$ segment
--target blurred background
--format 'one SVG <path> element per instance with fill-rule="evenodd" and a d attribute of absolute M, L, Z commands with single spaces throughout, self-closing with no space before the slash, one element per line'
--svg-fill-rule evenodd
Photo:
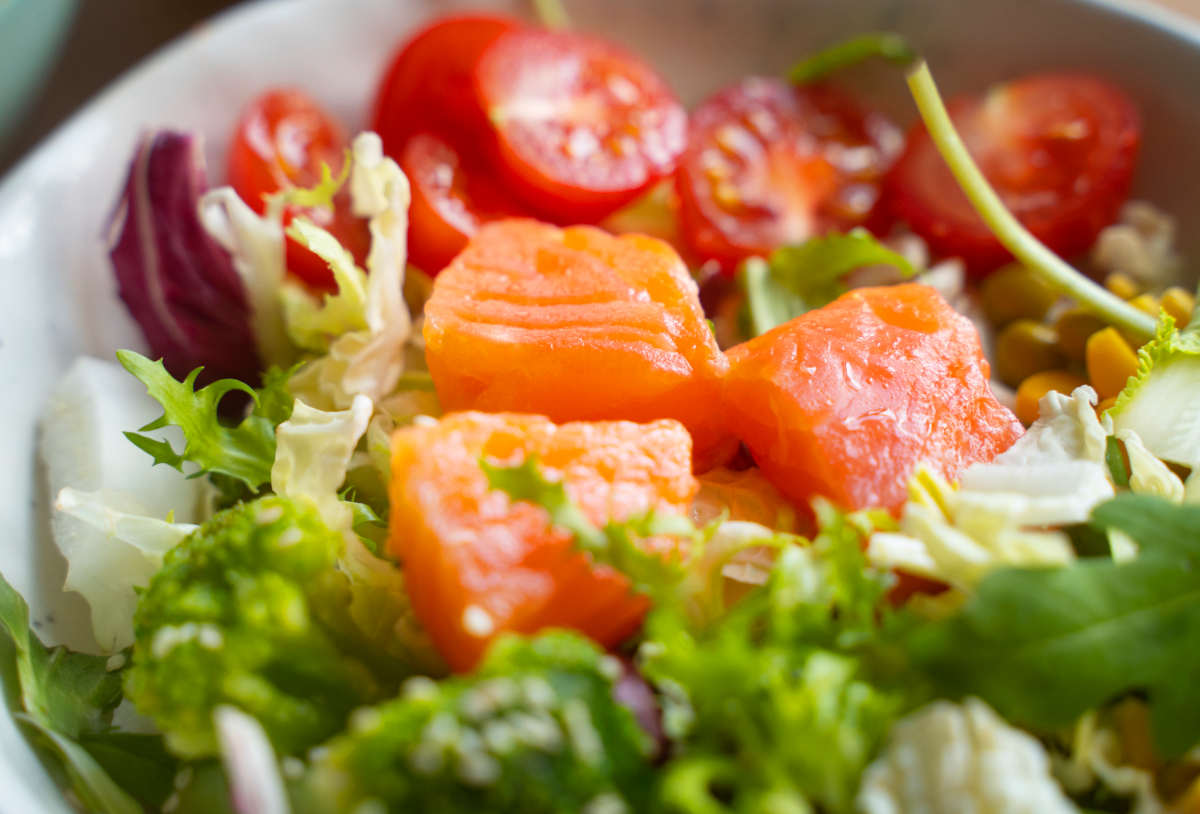
<path fill-rule="evenodd" d="M 134 65 L 155 48 L 239 0 L 0 0 L 0 175 L 66 117 L 126 69 Z"/>
<path fill-rule="evenodd" d="M 126 69 L 134 65 L 154 49 L 221 10 L 247 0 L 0 0 L 0 175 L 47 134 L 50 130 Z M 1200 19 L 1200 0 L 1116 0 L 1139 4 L 1158 4 Z"/>

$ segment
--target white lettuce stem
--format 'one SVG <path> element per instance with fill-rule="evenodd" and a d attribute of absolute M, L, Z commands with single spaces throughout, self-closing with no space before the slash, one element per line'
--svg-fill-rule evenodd
<path fill-rule="evenodd" d="M 925 61 L 921 60 L 907 72 L 907 80 L 921 115 L 933 141 L 976 211 L 1004 246 L 1023 264 L 1060 292 L 1070 296 L 1108 322 L 1133 334 L 1149 339 L 1154 335 L 1156 323 L 1152 317 L 1135 308 L 1079 272 L 1034 237 L 1006 208 L 972 159 L 952 123 Z"/>

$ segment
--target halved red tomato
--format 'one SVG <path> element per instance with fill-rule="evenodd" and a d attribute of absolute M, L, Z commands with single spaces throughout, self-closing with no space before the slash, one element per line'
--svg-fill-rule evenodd
<path fill-rule="evenodd" d="M 1113 222 L 1127 197 L 1141 137 L 1140 114 L 1131 99 L 1114 85 L 1090 75 L 1035 75 L 993 87 L 986 94 L 959 98 L 948 105 L 952 120 L 969 151 L 1006 206 L 1036 236 L 1059 254 L 1067 256 L 1087 250 L 1103 227 Z M 974 211 L 920 123 L 909 134 L 906 149 L 888 179 L 887 192 L 893 212 L 927 240 L 936 254 L 962 257 L 973 272 L 983 275 L 1008 261 L 1011 257 Z"/>
<path fill-rule="evenodd" d="M 256 98 L 246 109 L 238 123 L 230 149 L 227 168 L 228 181 L 247 204 L 261 214 L 265 209 L 267 196 L 290 186 L 311 187 L 320 181 L 322 165 L 328 165 L 335 175 L 342 170 L 349 141 L 340 125 L 304 92 L 293 89 L 273 89 Z M 285 221 L 302 214 L 333 234 L 361 265 L 369 249 L 370 239 L 366 223 L 351 213 L 348 194 L 344 191 L 335 197 L 333 209 L 289 209 L 285 214 Z M 337 288 L 327 264 L 316 255 L 289 238 L 286 247 L 287 269 L 315 288 L 331 290 Z"/>
<path fill-rule="evenodd" d="M 686 143 L 686 112 L 665 83 L 648 65 L 612 43 L 580 34 L 529 28 L 514 29 L 498 37 L 481 57 L 475 75 L 479 103 L 492 124 L 498 173 L 517 195 L 542 216 L 557 222 L 593 222 L 616 210 L 673 172 Z"/>
<path fill-rule="evenodd" d="M 520 217 L 526 214 L 492 178 L 488 169 L 477 160 L 464 159 L 448 141 L 431 132 L 420 132 L 407 139 L 399 155 L 399 162 L 410 182 L 412 194 L 408 245 L 410 261 L 430 275 L 435 275 L 463 249 L 482 223 L 507 217 Z"/>
<path fill-rule="evenodd" d="M 372 118 L 373 130 L 381 136 L 386 154 L 398 158 L 409 138 L 420 131 L 434 129 L 455 140 L 458 150 L 466 149 L 487 130 L 486 118 L 475 97 L 473 78 L 476 65 L 483 51 L 500 35 L 519 26 L 518 20 L 493 15 L 464 15 L 442 18 L 422 30 L 404 44 L 393 59 L 378 89 Z"/>
<path fill-rule="evenodd" d="M 728 274 L 746 257 L 765 254 L 782 245 L 798 243 L 835 228 L 842 230 L 861 225 L 876 226 L 882 179 L 902 147 L 900 132 L 884 115 L 861 108 L 844 93 L 825 85 L 797 88 L 778 78 L 750 77 L 713 95 L 692 113 L 688 146 L 677 173 L 683 235 L 691 250 L 702 259 L 718 261 Z"/>

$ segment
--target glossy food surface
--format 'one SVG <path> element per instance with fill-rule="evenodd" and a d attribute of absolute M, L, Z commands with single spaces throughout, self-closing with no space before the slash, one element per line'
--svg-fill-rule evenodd
<path fill-rule="evenodd" d="M 729 351 L 731 368 L 725 391 L 730 425 L 748 447 L 764 473 L 779 490 L 799 503 L 821 494 L 850 509 L 877 506 L 897 510 L 906 499 L 906 482 L 919 462 L 926 462 L 950 479 L 969 463 L 988 460 L 1007 447 L 1023 432 L 1020 423 L 993 395 L 988 382 L 989 366 L 982 353 L 975 327 L 950 307 L 934 289 L 917 283 L 884 288 L 864 288 L 847 293 L 830 305 L 794 319 Z"/>
<path fill-rule="evenodd" d="M 416 614 L 451 667 L 459 671 L 473 667 L 493 637 L 504 631 L 530 633 L 552 625 L 582 631 L 603 645 L 613 647 L 634 631 L 649 603 L 631 592 L 628 578 L 606 567 L 595 567 L 573 547 L 569 533 L 550 527 L 546 510 L 528 503 L 512 503 L 505 493 L 490 489 L 480 459 L 498 466 L 514 466 L 536 455 L 546 477 L 563 479 L 569 494 L 597 526 L 651 508 L 684 515 L 698 485 L 692 475 L 688 434 L 678 422 L 575 422 L 558 426 L 539 416 L 467 412 L 449 415 L 433 425 L 416 425 L 399 430 L 393 437 L 389 552 L 404 563 L 406 582 Z"/>

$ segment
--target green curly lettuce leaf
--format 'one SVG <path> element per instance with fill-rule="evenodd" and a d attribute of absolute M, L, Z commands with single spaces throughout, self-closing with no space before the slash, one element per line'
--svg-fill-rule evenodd
<path fill-rule="evenodd" d="M 1200 469 L 1200 322 L 1194 318 L 1186 328 L 1177 330 L 1171 317 L 1164 314 L 1153 339 L 1139 350 L 1137 371 L 1108 412 L 1117 431 L 1131 430 L 1137 433 L 1146 449 L 1161 459 Z"/>
<path fill-rule="evenodd" d="M 380 671 L 346 617 L 349 579 L 335 566 L 346 544 L 342 534 L 329 529 L 310 505 L 270 495 L 219 513 L 172 550 L 140 599 L 134 620 L 136 640 L 132 664 L 125 676 L 125 695 L 161 728 L 173 753 L 191 757 L 217 754 L 212 712 L 224 703 L 257 717 L 275 746 L 285 753 L 300 751 L 339 731 L 353 707 L 383 698 L 390 678 Z"/>
<path fill-rule="evenodd" d="M 442 812 L 517 811 L 529 814 L 599 810 L 646 811 L 654 784 L 650 740 L 630 711 L 614 699 L 614 684 L 622 669 L 619 663 L 581 636 L 563 631 L 549 631 L 527 639 L 508 634 L 495 642 L 476 673 L 435 683 L 425 678 L 410 679 L 399 698 L 355 714 L 349 730 L 320 749 L 310 779 L 308 801 L 312 811 L 435 811 Z"/>
<path fill-rule="evenodd" d="M 856 229 L 846 234 L 834 234 L 810 239 L 802 244 L 777 248 L 767 260 L 752 257 L 739 268 L 738 280 L 746 296 L 746 316 L 751 335 L 757 336 L 797 316 L 830 303 L 848 290 L 841 279 L 848 273 L 865 266 L 880 265 L 894 266 L 904 277 L 912 277 L 916 271 L 903 256 L 883 245 L 864 229 Z"/>
<path fill-rule="evenodd" d="M 261 393 L 237 380 L 223 378 L 196 391 L 195 382 L 200 370 L 193 370 L 182 383 L 170 375 L 160 361 L 152 361 L 130 350 L 121 350 L 116 353 L 120 363 L 146 386 L 148 393 L 163 406 L 163 415 L 134 432 L 124 433 L 130 441 L 153 457 L 155 465 L 165 464 L 183 472 L 185 463 L 195 465 L 193 475 L 212 474 L 256 493 L 270 478 L 275 455 L 275 426 L 289 414 L 291 401 L 280 395 L 286 381 L 282 374 L 269 376 Z M 235 427 L 226 426 L 220 421 L 218 409 L 223 397 L 234 392 L 244 393 L 256 402 L 253 410 Z M 185 447 L 177 452 L 170 442 L 144 433 L 170 426 L 178 426 L 185 435 Z"/>

